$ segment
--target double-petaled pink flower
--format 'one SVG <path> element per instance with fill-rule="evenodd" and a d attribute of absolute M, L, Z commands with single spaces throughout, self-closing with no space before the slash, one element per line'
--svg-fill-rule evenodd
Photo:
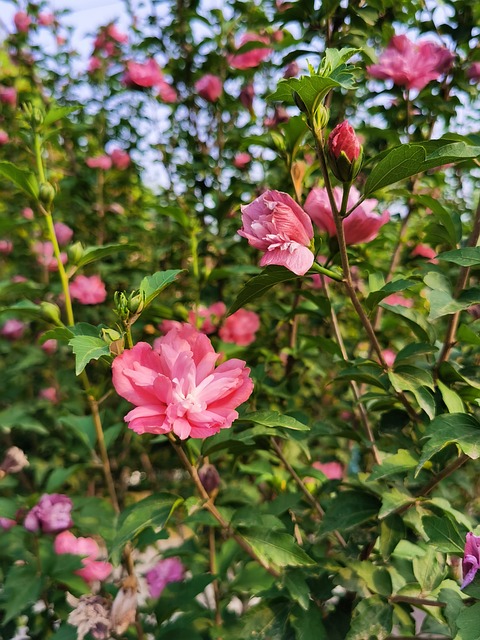
<path fill-rule="evenodd" d="M 104 302 L 107 296 L 105 285 L 98 275 L 87 276 L 79 275 L 69 284 L 70 294 L 72 298 L 85 305 L 92 305 Z"/>
<path fill-rule="evenodd" d="M 255 341 L 256 333 L 260 327 L 260 320 L 258 314 L 252 311 L 248 311 L 244 309 L 240 309 L 225 319 L 224 325 L 220 328 L 219 334 L 220 338 L 225 342 L 237 344 L 239 346 L 247 346 Z"/>
<path fill-rule="evenodd" d="M 190 325 L 183 325 L 180 329 L 174 328 L 155 342 L 155 351 L 149 344 L 141 342 L 117 357 L 113 363 L 113 384 L 118 394 L 137 407 L 124 416 L 129 427 L 139 434 L 148 433 L 162 434 L 173 432 L 182 440 L 190 437 L 205 438 L 218 433 L 220 429 L 229 428 L 238 416 L 236 408 L 248 399 L 253 389 L 253 383 L 249 376 L 250 371 L 242 360 L 231 359 L 214 368 L 219 356 L 214 350 L 209 338 Z"/>
<path fill-rule="evenodd" d="M 37 263 L 53 272 L 58 270 L 58 263 L 54 253 L 54 249 L 53 244 L 49 241 L 45 242 L 35 242 L 33 246 L 33 250 L 37 257 Z M 60 252 L 60 259 L 63 265 L 67 262 L 68 258 L 67 254 L 64 252 Z"/>
<path fill-rule="evenodd" d="M 342 479 L 344 475 L 344 468 L 342 464 L 338 461 L 322 462 L 317 461 L 312 464 L 312 467 L 322 472 L 327 478 L 331 480 Z"/>
<path fill-rule="evenodd" d="M 244 70 L 250 68 L 257 67 L 263 60 L 269 56 L 272 51 L 270 48 L 254 48 L 243 53 L 226 55 L 228 62 L 234 69 Z M 245 33 L 240 39 L 238 43 L 237 50 L 249 42 L 256 42 L 266 44 L 270 42 L 268 37 L 259 35 L 255 33 Z"/>
<path fill-rule="evenodd" d="M 183 580 L 185 571 L 184 567 L 179 558 L 172 557 L 161 560 L 151 570 L 146 573 L 146 580 L 148 585 L 150 596 L 153 598 L 158 598 L 169 583 L 178 582 Z"/>
<path fill-rule="evenodd" d="M 313 237 L 313 227 L 309 216 L 288 194 L 272 190 L 264 193 L 251 203 L 241 207 L 243 228 L 237 233 L 247 239 L 250 245 L 265 252 L 260 262 L 260 266 L 273 265 L 281 265 L 298 275 L 304 275 L 313 264 L 314 255 L 309 248 Z"/>
<path fill-rule="evenodd" d="M 350 245 L 368 242 L 374 239 L 378 234 L 379 230 L 390 218 L 389 212 L 385 211 L 380 215 L 373 211 L 379 202 L 374 199 L 367 199 L 350 213 L 343 221 L 343 227 L 346 245 Z M 332 211 L 326 188 L 313 188 L 309 194 L 304 205 L 305 209 L 319 229 L 327 233 L 331 237 L 336 237 L 337 233 Z M 351 208 L 360 198 L 360 194 L 355 187 L 351 187 L 349 194 L 347 207 Z M 333 190 L 334 199 L 338 209 L 341 205 L 343 189 L 336 186 Z"/>
<path fill-rule="evenodd" d="M 429 41 L 413 42 L 405 35 L 399 35 L 393 37 L 385 50 L 381 55 L 377 64 L 367 67 L 368 74 L 379 79 L 391 79 L 396 85 L 403 86 L 408 90 L 413 89 L 421 90 L 431 81 L 437 79 L 448 72 L 452 65 L 455 56 L 445 47 Z"/>
<path fill-rule="evenodd" d="M 24 527 L 28 530 L 33 532 L 41 530 L 45 533 L 57 533 L 69 528 L 73 525 L 71 517 L 71 511 L 73 506 L 72 502 L 68 496 L 61 494 L 43 494 L 39 501 L 28 513 L 24 522 Z"/>
<path fill-rule="evenodd" d="M 102 581 L 106 579 L 111 572 L 113 567 L 110 563 L 98 559 L 101 553 L 98 543 L 93 538 L 77 537 L 69 531 L 65 531 L 56 536 L 54 544 L 54 549 L 57 554 L 68 554 L 82 556 L 82 560 L 83 568 L 75 571 L 88 584 L 94 581 Z"/>
<path fill-rule="evenodd" d="M 217 102 L 223 91 L 223 84 L 221 78 L 212 74 L 206 74 L 195 83 L 195 88 L 197 92 L 201 97 L 210 102 Z"/>

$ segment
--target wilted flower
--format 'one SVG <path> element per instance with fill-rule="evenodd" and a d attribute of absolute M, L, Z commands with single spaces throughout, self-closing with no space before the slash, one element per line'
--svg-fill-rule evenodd
<path fill-rule="evenodd" d="M 350 213 L 343 221 L 343 227 L 346 245 L 365 243 L 373 240 L 378 234 L 379 230 L 390 218 L 389 212 L 385 211 L 380 215 L 372 212 L 379 202 L 374 199 L 367 199 Z M 321 231 L 327 232 L 330 237 L 336 237 L 336 228 L 326 188 L 313 188 L 309 194 L 304 205 L 307 212 Z M 355 187 L 350 188 L 347 205 L 350 209 L 360 198 L 360 194 Z M 339 187 L 335 187 L 333 191 L 335 203 L 340 209 L 343 190 Z"/>
<path fill-rule="evenodd" d="M 284 266 L 297 275 L 304 275 L 313 264 L 314 256 L 309 247 L 313 236 L 313 228 L 309 216 L 288 194 L 277 191 L 266 191 L 250 204 L 241 206 L 243 226 L 238 234 L 247 239 L 250 245 L 265 252 L 260 262 L 261 267 L 272 264 Z"/>
<path fill-rule="evenodd" d="M 330 163 L 330 167 L 335 176 L 342 182 L 351 182 L 359 172 L 362 160 L 362 147 L 357 137 L 353 128 L 347 121 L 343 121 L 334 128 L 329 136 L 327 145 L 328 149 L 328 156 Z"/>
<path fill-rule="evenodd" d="M 223 88 L 223 84 L 220 77 L 210 74 L 206 74 L 195 83 L 195 88 L 197 92 L 201 97 L 210 102 L 216 102 L 222 94 Z"/>
<path fill-rule="evenodd" d="M 78 599 L 68 593 L 67 600 L 71 606 L 75 607 L 68 617 L 68 623 L 77 628 L 77 640 L 83 640 L 89 632 L 95 640 L 109 640 L 111 628 L 110 615 L 110 603 L 104 598 L 100 596 L 91 594 L 83 595 Z"/>
<path fill-rule="evenodd" d="M 242 170 L 246 168 L 250 163 L 252 159 L 249 153 L 245 152 L 241 152 L 237 154 L 236 154 L 233 160 L 233 165 L 238 169 Z"/>
<path fill-rule="evenodd" d="M 237 344 L 239 346 L 246 346 L 255 341 L 255 335 L 260 326 L 260 320 L 258 314 L 252 311 L 248 311 L 244 309 L 240 309 L 226 318 L 224 323 L 219 332 L 219 336 L 224 342 Z"/>
<path fill-rule="evenodd" d="M 430 81 L 438 79 L 442 75 L 448 72 L 453 62 L 455 56 L 448 49 L 433 42 L 425 41 L 414 43 L 405 35 L 399 35 L 392 38 L 387 48 L 381 55 L 377 64 L 367 67 L 368 73 L 375 78 L 384 79 L 392 79 L 395 84 L 411 89 L 422 90 Z"/>
<path fill-rule="evenodd" d="M 114 633 L 121 634 L 127 630 L 129 626 L 135 622 L 137 605 L 137 581 L 135 576 L 128 576 L 123 582 L 121 587 L 117 593 L 111 609 L 111 622 Z"/>
<path fill-rule="evenodd" d="M 97 580 L 102 582 L 111 572 L 113 567 L 110 563 L 98 560 L 101 554 L 99 546 L 93 538 L 77 537 L 69 531 L 64 531 L 55 537 L 54 547 L 56 554 L 69 554 L 83 556 L 82 560 L 83 568 L 75 571 L 85 582 L 90 583 Z"/>
<path fill-rule="evenodd" d="M 206 491 L 210 494 L 219 487 L 220 483 L 220 476 L 217 470 L 214 465 L 210 464 L 205 464 L 198 470 L 198 475 L 202 484 Z"/>
<path fill-rule="evenodd" d="M 55 234 L 59 245 L 65 245 L 69 243 L 72 238 L 74 233 L 72 229 L 67 225 L 61 222 L 57 222 L 54 224 Z"/>
<path fill-rule="evenodd" d="M 466 533 L 466 541 L 464 551 L 464 555 L 462 564 L 463 580 L 461 587 L 462 589 L 469 585 L 474 579 L 477 572 L 480 568 L 480 537 L 475 535 L 471 532 Z"/>
<path fill-rule="evenodd" d="M 168 583 L 183 581 L 184 575 L 184 568 L 182 563 L 179 558 L 173 557 L 159 561 L 154 568 L 147 572 L 146 579 L 149 588 L 150 596 L 153 598 L 159 598 Z"/>
<path fill-rule="evenodd" d="M 104 302 L 107 296 L 105 285 L 98 275 L 87 276 L 79 275 L 69 284 L 70 293 L 73 300 L 74 299 L 85 305 L 98 304 Z"/>
<path fill-rule="evenodd" d="M 136 434 L 151 433 L 161 434 L 173 432 L 182 440 L 190 436 L 194 438 L 206 438 L 225 428 L 229 428 L 238 415 L 236 407 L 246 401 L 252 392 L 253 384 L 249 376 L 250 371 L 241 360 L 231 358 L 215 369 L 215 363 L 219 357 L 207 336 L 186 324 L 179 329 L 174 328 L 164 336 L 155 341 L 155 352 L 148 343 L 139 342 L 132 349 L 126 350 L 114 360 L 112 367 L 114 386 L 118 394 L 137 406 L 124 417 Z"/>
<path fill-rule="evenodd" d="M 240 70 L 244 70 L 250 68 L 257 67 L 263 60 L 269 56 L 272 51 L 270 48 L 255 48 L 243 53 L 233 55 L 231 54 L 227 55 L 228 62 L 232 67 Z M 236 48 L 239 49 L 247 43 L 250 42 L 256 42 L 265 44 L 269 44 L 269 39 L 270 38 L 253 33 L 245 33 L 240 39 Z"/>
<path fill-rule="evenodd" d="M 67 495 L 55 494 L 43 494 L 36 506 L 29 511 L 25 519 L 24 524 L 25 528 L 30 531 L 37 531 L 41 529 L 44 533 L 57 533 L 65 530 L 73 525 L 70 513 L 74 504 Z"/>
<path fill-rule="evenodd" d="M 92 168 L 106 170 L 110 169 L 112 165 L 112 159 L 107 155 L 100 155 L 102 156 L 91 157 L 87 158 L 85 162 L 89 168 Z"/>
<path fill-rule="evenodd" d="M 22 469 L 29 465 L 28 460 L 24 452 L 19 447 L 13 446 L 6 451 L 4 459 L 0 466 L 0 470 L 7 474 L 19 473 Z"/>
<path fill-rule="evenodd" d="M 27 13 L 23 11 L 19 11 L 14 14 L 13 20 L 14 18 L 14 23 L 17 30 L 19 32 L 27 33 L 31 24 L 31 20 Z"/>
<path fill-rule="evenodd" d="M 27 327 L 26 323 L 16 319 L 8 319 L 4 324 L 0 330 L 0 335 L 1 335 L 9 340 L 15 340 L 20 339 L 23 335 Z"/>

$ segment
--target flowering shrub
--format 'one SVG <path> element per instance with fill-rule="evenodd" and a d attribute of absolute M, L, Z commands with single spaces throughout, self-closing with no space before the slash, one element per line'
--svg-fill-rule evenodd
<path fill-rule="evenodd" d="M 230 2 L 127 2 L 120 18 L 95 27 L 99 12 L 91 7 L 90 35 L 78 51 L 73 17 L 48 1 L 2 3 L 0 69 L 0 373 L 0 637 L 39 640 L 246 640 L 354 640 L 406 638 L 477 640 L 480 603 L 478 481 L 480 441 L 478 360 L 480 302 L 478 81 L 479 69 L 477 13 L 470 0 L 431 2 Z"/>

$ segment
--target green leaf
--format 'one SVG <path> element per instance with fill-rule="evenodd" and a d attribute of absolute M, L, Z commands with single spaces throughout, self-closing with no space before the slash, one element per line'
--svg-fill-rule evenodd
<path fill-rule="evenodd" d="M 270 411 L 266 410 L 264 411 L 259 411 L 247 414 L 242 416 L 241 420 L 250 421 L 268 427 L 281 427 L 298 431 L 309 431 L 311 428 L 288 415 L 283 415 L 275 411 Z"/>
<path fill-rule="evenodd" d="M 285 573 L 284 580 L 284 584 L 289 593 L 290 597 L 299 604 L 302 609 L 308 610 L 310 603 L 310 590 L 303 573 L 300 569 L 292 569 Z"/>
<path fill-rule="evenodd" d="M 71 113 L 81 108 L 79 104 L 78 106 L 57 106 L 50 109 L 45 116 L 43 123 L 43 127 L 47 127 L 55 122 L 62 119 Z"/>
<path fill-rule="evenodd" d="M 446 575 L 445 566 L 441 557 L 437 551 L 430 545 L 422 556 L 413 558 L 412 565 L 414 575 L 421 588 L 422 592 L 429 593 L 433 591 L 442 581 Z"/>
<path fill-rule="evenodd" d="M 328 636 L 324 626 L 322 613 L 319 607 L 312 601 L 308 610 L 304 611 L 297 609 L 295 611 L 290 617 L 290 621 L 295 631 L 295 636 L 296 640 L 328 640 Z"/>
<path fill-rule="evenodd" d="M 452 217 L 452 213 L 440 204 L 437 200 L 430 196 L 412 194 L 412 196 L 418 203 L 434 212 L 434 218 L 435 222 L 429 224 L 426 229 L 426 233 L 430 236 L 435 233 L 435 229 L 433 225 L 440 226 L 441 232 L 439 240 L 443 243 L 448 242 L 451 246 L 455 246 L 461 241 L 461 224 L 457 224 L 455 219 Z"/>
<path fill-rule="evenodd" d="M 36 199 L 38 198 L 39 190 L 38 182 L 36 176 L 32 173 L 19 168 L 11 162 L 5 161 L 0 161 L 0 174 L 12 181 L 18 188 L 28 195 Z"/>
<path fill-rule="evenodd" d="M 456 623 L 458 630 L 455 640 L 479 640 L 480 601 L 462 610 L 456 619 Z"/>
<path fill-rule="evenodd" d="M 445 414 L 438 416 L 428 425 L 425 436 L 428 440 L 422 451 L 421 457 L 416 472 L 417 476 L 426 462 L 431 459 L 434 455 L 450 444 L 456 444 L 462 452 L 472 459 L 478 459 L 480 456 L 480 424 L 474 416 L 463 413 Z"/>
<path fill-rule="evenodd" d="M 0 497 L 0 518 L 4 518 L 15 519 L 18 508 L 17 504 L 13 501 L 4 497 Z"/>
<path fill-rule="evenodd" d="M 276 266 L 270 265 L 264 269 L 262 273 L 249 280 L 240 291 L 236 299 L 227 312 L 230 315 L 248 303 L 262 296 L 270 289 L 277 284 L 297 279 L 299 276 L 282 266 Z"/>
<path fill-rule="evenodd" d="M 480 156 L 480 146 L 469 145 L 462 141 L 454 142 L 446 138 L 442 138 L 437 140 L 432 140 L 425 143 L 421 143 L 426 150 L 428 154 L 425 161 L 425 165 L 422 170 L 438 167 L 445 164 L 459 162 L 469 159 L 475 158 Z"/>
<path fill-rule="evenodd" d="M 56 468 L 51 472 L 44 490 L 48 493 L 54 493 L 64 485 L 70 476 L 77 472 L 83 466 L 80 464 L 76 464 L 72 466 L 67 468 Z"/>
<path fill-rule="evenodd" d="M 103 356 L 110 356 L 109 346 L 104 340 L 98 337 L 88 336 L 83 335 L 81 336 L 77 336 L 71 339 L 68 344 L 71 346 L 76 358 L 76 366 L 75 370 L 77 377 L 83 371 L 88 363 L 93 360 L 97 360 Z"/>
<path fill-rule="evenodd" d="M 435 515 L 430 515 L 422 517 L 422 522 L 425 532 L 429 538 L 430 543 L 434 545 L 439 551 L 463 555 L 467 530 L 464 526 L 455 521 L 453 517 L 448 513 L 444 513 L 441 518 Z"/>
<path fill-rule="evenodd" d="M 2 597 L 5 601 L 4 607 L 5 615 L 2 622 L 5 624 L 14 618 L 37 601 L 40 595 L 43 584 L 43 579 L 37 575 L 36 568 L 30 565 L 18 566 L 14 565 L 9 569 L 5 582 Z"/>
<path fill-rule="evenodd" d="M 353 612 L 350 630 L 346 636 L 346 640 L 384 640 L 390 635 L 392 628 L 393 611 L 392 606 L 386 603 L 378 596 L 372 596 L 372 597 L 361 600 L 355 608 Z"/>
<path fill-rule="evenodd" d="M 380 302 L 390 294 L 405 290 L 415 284 L 414 280 L 400 279 L 395 281 L 389 282 L 383 286 L 379 290 L 371 291 L 366 300 L 366 305 L 369 310 L 372 310 Z"/>
<path fill-rule="evenodd" d="M 418 457 L 413 455 L 409 450 L 401 449 L 395 454 L 388 457 L 379 465 L 375 465 L 368 479 L 370 481 L 374 481 L 393 475 L 407 472 L 417 466 L 418 462 Z"/>
<path fill-rule="evenodd" d="M 253 639 L 258 640 L 283 640 L 285 637 L 285 631 L 287 624 L 287 620 L 289 613 L 289 607 L 282 603 L 277 603 L 270 606 L 263 602 L 255 606 L 251 607 L 247 612 L 242 615 L 240 621 L 234 626 L 228 629 L 222 630 L 222 638 L 225 640 Z"/>
<path fill-rule="evenodd" d="M 334 498 L 330 502 L 320 526 L 320 533 L 323 535 L 335 530 L 344 531 L 348 530 L 376 517 L 380 507 L 380 502 L 376 497 L 368 493 L 357 491 L 345 491 L 340 493 Z"/>
<path fill-rule="evenodd" d="M 147 307 L 165 288 L 176 280 L 178 276 L 184 270 L 169 270 L 165 271 L 160 271 L 153 274 L 153 275 L 144 277 L 140 285 L 140 293 L 145 296 L 145 307 Z"/>
<path fill-rule="evenodd" d="M 467 267 L 480 265 L 480 246 L 475 247 L 466 247 L 461 249 L 449 251 L 438 254 L 437 259 L 456 264 L 462 266 Z"/>
<path fill-rule="evenodd" d="M 58 629 L 50 638 L 49 640 L 77 640 L 77 628 L 68 624 L 69 623 L 63 623 Z"/>
<path fill-rule="evenodd" d="M 398 305 L 392 306 L 383 302 L 379 304 L 388 311 L 404 318 L 404 319 L 413 332 L 419 339 L 420 341 L 434 344 L 436 337 L 435 330 L 430 322 L 428 322 L 424 316 L 415 310 Z"/>
<path fill-rule="evenodd" d="M 100 247 L 87 247 L 83 252 L 80 258 L 76 263 L 76 267 L 80 268 L 109 256 L 115 256 L 122 252 L 127 251 L 131 252 L 139 248 L 133 244 L 108 244 Z"/>
<path fill-rule="evenodd" d="M 395 367 L 394 371 L 389 371 L 388 376 L 392 385 L 397 392 L 402 391 L 409 391 L 414 395 L 419 405 L 427 414 L 432 420 L 435 415 L 435 403 L 433 395 L 426 388 L 433 389 L 433 379 L 430 372 L 420 368 L 409 365 L 401 364 Z"/>
<path fill-rule="evenodd" d="M 426 296 L 429 302 L 430 306 L 429 320 L 435 320 L 446 315 L 450 315 L 462 310 L 467 309 L 473 305 L 480 303 L 480 287 L 471 287 L 473 288 L 463 290 L 455 299 L 450 292 L 443 290 L 430 288 L 426 290 Z M 430 279 L 425 283 L 429 286 Z"/>
<path fill-rule="evenodd" d="M 438 347 L 425 343 L 410 343 L 399 351 L 395 359 L 395 364 L 398 365 L 410 362 L 413 364 L 417 364 L 422 356 L 427 356 L 435 353 L 438 351 Z"/>
<path fill-rule="evenodd" d="M 161 529 L 165 527 L 169 519 L 175 510 L 184 500 L 176 495 L 168 493 L 158 493 L 150 496 L 140 501 L 124 510 L 119 517 L 116 536 L 113 542 L 111 552 L 114 553 L 124 546 L 128 542 L 132 540 L 148 527 L 153 527 L 157 529 Z"/>
<path fill-rule="evenodd" d="M 14 428 L 27 432 L 37 433 L 41 435 L 48 435 L 47 429 L 35 418 L 30 415 L 27 411 L 31 410 L 29 406 L 25 404 L 17 403 L 19 404 L 13 404 L 0 412 L 0 431 L 7 432 Z"/>
<path fill-rule="evenodd" d="M 384 561 L 387 561 L 399 542 L 405 538 L 405 526 L 401 517 L 397 514 L 393 514 L 382 520 L 380 526 L 380 552 Z"/>
<path fill-rule="evenodd" d="M 260 528 L 253 527 L 246 532 L 241 532 L 241 536 L 246 540 L 260 558 L 268 564 L 272 564 L 278 567 L 312 565 L 316 564 L 294 540 L 289 534 L 277 531 L 271 531 Z"/>
<path fill-rule="evenodd" d="M 364 189 L 364 196 L 366 197 L 378 190 L 395 183 L 401 180 L 419 173 L 426 157 L 426 153 L 424 148 L 413 144 L 405 144 L 393 149 L 382 158 L 374 167 L 367 179 Z"/>
<path fill-rule="evenodd" d="M 319 75 L 303 76 L 280 81 L 275 92 L 269 96 L 270 100 L 285 102 L 289 104 L 295 104 L 294 93 L 298 94 L 309 113 L 312 113 L 331 89 L 342 86 L 342 84 L 331 78 L 323 77 Z"/>
<path fill-rule="evenodd" d="M 440 380 L 438 380 L 437 385 L 441 393 L 444 402 L 447 408 L 450 413 L 463 413 L 465 408 L 463 402 L 461 398 L 456 392 L 452 390 L 447 386 Z"/>
<path fill-rule="evenodd" d="M 59 419 L 60 424 L 68 429 L 71 429 L 75 434 L 87 447 L 90 452 L 94 449 L 96 441 L 96 435 L 95 426 L 91 415 L 79 416 L 70 414 L 65 416 L 61 416 Z"/>

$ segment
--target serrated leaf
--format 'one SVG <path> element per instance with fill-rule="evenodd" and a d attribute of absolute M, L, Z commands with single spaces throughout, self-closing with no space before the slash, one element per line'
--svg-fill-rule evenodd
<path fill-rule="evenodd" d="M 428 440 L 422 451 L 416 474 L 417 475 L 426 462 L 431 459 L 434 455 L 450 444 L 456 444 L 462 452 L 472 459 L 478 459 L 480 456 L 480 424 L 474 416 L 463 413 L 455 414 L 443 414 L 437 417 L 428 425 L 425 436 Z"/>
<path fill-rule="evenodd" d="M 282 266 L 267 266 L 262 273 L 249 280 L 242 289 L 234 302 L 228 310 L 228 315 L 230 315 L 248 303 L 260 297 L 277 284 L 297 279 L 299 276 Z"/>
<path fill-rule="evenodd" d="M 0 161 L 0 174 L 7 178 L 17 186 L 21 190 L 28 195 L 36 199 L 38 198 L 39 190 L 38 182 L 36 176 L 32 173 L 19 168 L 11 162 L 5 161 Z"/>
<path fill-rule="evenodd" d="M 300 569 L 293 569 L 285 573 L 284 584 L 288 592 L 292 599 L 299 604 L 302 609 L 308 610 L 310 602 L 310 592 L 308 584 L 306 582 L 305 577 Z"/>
<path fill-rule="evenodd" d="M 435 515 L 430 515 L 422 517 L 422 522 L 425 532 L 429 536 L 430 541 L 438 550 L 447 553 L 451 553 L 463 555 L 467 530 L 466 528 L 455 521 L 448 513 L 444 513 L 441 518 Z"/>
<path fill-rule="evenodd" d="M 444 252 L 437 255 L 437 259 L 466 267 L 475 266 L 480 265 L 480 246 L 475 247 L 465 247 L 460 249 Z"/>
<path fill-rule="evenodd" d="M 479 629 L 480 609 L 480 601 L 470 606 L 465 608 L 461 611 L 456 620 L 456 623 L 458 630 L 455 640 L 479 640 Z"/>
<path fill-rule="evenodd" d="M 167 270 L 157 272 L 149 276 L 144 277 L 140 285 L 140 293 L 145 296 L 145 308 L 169 285 L 172 284 L 183 270 Z"/>
<path fill-rule="evenodd" d="M 434 389 L 432 374 L 429 371 L 409 365 L 401 364 L 395 367 L 394 371 L 389 371 L 388 376 L 392 385 L 397 392 L 402 391 L 409 391 L 414 395 L 419 405 L 427 414 L 432 420 L 435 415 L 435 403 L 433 395 L 427 389 Z"/>
<path fill-rule="evenodd" d="M 266 410 L 264 411 L 259 411 L 247 414 L 242 417 L 242 420 L 250 421 L 268 427 L 281 427 L 298 431 L 309 431 L 310 427 L 290 416 L 278 413 L 279 412 Z"/>
<path fill-rule="evenodd" d="M 306 566 L 316 564 L 294 540 L 289 534 L 277 531 L 271 531 L 254 527 L 245 532 L 241 532 L 241 536 L 248 542 L 258 556 L 268 564 L 272 564 L 277 567 L 294 566 Z"/>
<path fill-rule="evenodd" d="M 345 491 L 338 494 L 329 504 L 320 526 L 320 532 L 322 535 L 335 530 L 344 531 L 357 526 L 377 516 L 380 506 L 379 500 L 374 496 L 368 493 L 357 491 Z"/>
<path fill-rule="evenodd" d="M 421 588 L 422 592 L 429 593 L 433 591 L 442 581 L 446 574 L 445 567 L 439 554 L 432 546 L 428 546 L 426 551 L 423 555 L 412 559 L 412 566 L 414 575 Z"/>
<path fill-rule="evenodd" d="M 76 336 L 69 340 L 68 344 L 71 346 L 76 358 L 75 372 L 77 376 L 83 371 L 88 363 L 93 360 L 97 360 L 103 356 L 110 356 L 109 346 L 103 339 L 91 336 L 81 335 L 83 336 Z"/>
<path fill-rule="evenodd" d="M 139 248 L 135 245 L 131 244 L 109 244 L 98 247 L 89 247 L 85 248 L 82 255 L 76 263 L 76 267 L 80 268 L 109 256 L 115 256 L 119 253 L 126 251 L 133 251 Z"/>

